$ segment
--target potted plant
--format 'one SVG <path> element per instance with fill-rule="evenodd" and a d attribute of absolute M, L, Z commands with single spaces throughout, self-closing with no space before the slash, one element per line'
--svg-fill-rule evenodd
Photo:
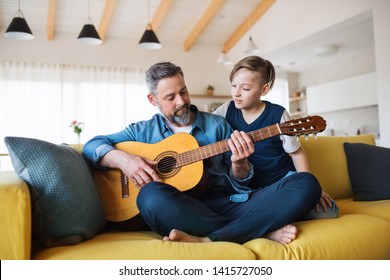
<path fill-rule="evenodd" d="M 207 95 L 209 96 L 213 95 L 214 91 L 214 87 L 212 85 L 208 85 L 207 90 Z"/>

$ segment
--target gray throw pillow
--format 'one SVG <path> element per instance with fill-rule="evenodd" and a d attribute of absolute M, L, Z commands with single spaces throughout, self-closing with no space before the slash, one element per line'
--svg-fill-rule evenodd
<path fill-rule="evenodd" d="M 349 176 L 351 181 L 352 188 L 355 193 L 354 200 L 361 201 L 368 201 L 390 199 L 390 149 L 382 147 L 360 143 L 344 143 L 344 148 L 347 160 Z"/>
<path fill-rule="evenodd" d="M 32 207 L 33 246 L 37 241 L 44 246 L 72 245 L 91 238 L 97 233 L 103 230 L 106 223 L 98 195 L 89 169 L 83 157 L 72 148 L 64 144 L 59 145 L 36 139 L 17 137 L 5 137 L 5 143 L 8 149 L 13 166 L 18 176 L 26 182 L 30 188 Z"/>

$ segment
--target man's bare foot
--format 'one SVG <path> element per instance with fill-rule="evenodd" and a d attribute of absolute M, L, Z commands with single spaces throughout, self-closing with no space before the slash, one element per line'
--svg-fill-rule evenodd
<path fill-rule="evenodd" d="M 165 241 L 187 242 L 211 242 L 211 240 L 207 237 L 200 237 L 191 235 L 186 233 L 186 232 L 175 229 L 172 229 L 169 234 L 168 236 L 164 236 L 163 239 Z"/>
<path fill-rule="evenodd" d="M 289 224 L 277 230 L 266 235 L 265 238 L 278 242 L 282 244 L 288 244 L 294 240 L 296 238 L 297 234 L 297 228 L 293 225 Z"/>

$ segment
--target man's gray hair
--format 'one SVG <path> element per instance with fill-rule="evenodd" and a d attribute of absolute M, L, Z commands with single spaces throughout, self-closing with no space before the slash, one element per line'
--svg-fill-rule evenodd
<path fill-rule="evenodd" d="M 156 96 L 156 89 L 159 81 L 162 79 L 177 76 L 175 75 L 180 74 L 183 78 L 184 76 L 183 72 L 181 68 L 182 67 L 177 66 L 174 64 L 170 62 L 161 62 L 153 65 L 146 71 L 145 80 L 147 86 L 150 93 L 151 93 Z"/>

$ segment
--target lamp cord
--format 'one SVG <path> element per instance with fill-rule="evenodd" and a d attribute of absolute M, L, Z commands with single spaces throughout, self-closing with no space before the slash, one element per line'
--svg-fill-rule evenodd
<path fill-rule="evenodd" d="M 88 17 L 87 21 L 88 23 L 93 25 L 93 23 L 92 19 L 90 15 L 90 0 L 88 0 Z"/>
<path fill-rule="evenodd" d="M 20 0 L 18 0 L 18 9 L 14 17 L 20 17 L 24 18 L 24 14 L 22 12 L 20 8 Z"/>
<path fill-rule="evenodd" d="M 150 26 L 150 0 L 148 0 L 148 11 L 147 9 L 148 13 L 148 20 Z"/>

